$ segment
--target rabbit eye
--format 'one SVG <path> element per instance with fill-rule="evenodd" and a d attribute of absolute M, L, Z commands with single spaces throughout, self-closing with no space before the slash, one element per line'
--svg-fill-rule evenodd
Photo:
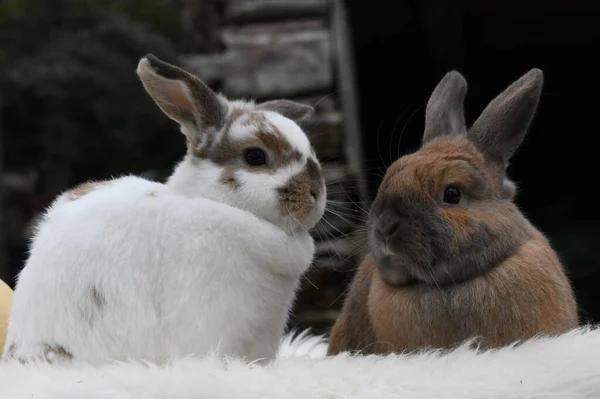
<path fill-rule="evenodd" d="M 462 195 L 460 189 L 455 186 L 450 185 L 445 188 L 443 195 L 443 202 L 449 204 L 457 204 L 460 202 Z"/>
<path fill-rule="evenodd" d="M 244 156 L 244 160 L 248 165 L 253 166 L 264 166 L 267 162 L 267 158 L 266 153 L 261 149 L 257 148 L 253 148 L 245 151 L 243 155 Z"/>

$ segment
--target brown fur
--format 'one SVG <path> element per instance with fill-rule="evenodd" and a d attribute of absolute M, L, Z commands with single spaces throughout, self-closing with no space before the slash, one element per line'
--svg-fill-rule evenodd
<path fill-rule="evenodd" d="M 494 189 L 494 185 L 486 186 L 481 185 L 481 178 L 489 181 L 494 177 L 489 174 L 479 175 L 478 170 L 482 170 L 485 166 L 485 161 L 482 156 L 472 144 L 465 138 L 441 137 L 426 146 L 418 152 L 404 156 L 390 166 L 389 171 L 384 178 L 381 184 L 381 190 L 385 191 L 387 195 L 395 195 L 399 194 L 421 196 L 424 192 L 433 197 L 437 194 L 442 185 L 448 182 L 462 182 L 473 185 L 474 194 L 480 196 L 487 193 L 476 192 L 484 188 Z"/>
<path fill-rule="evenodd" d="M 369 296 L 370 285 L 375 269 L 375 261 L 371 254 L 367 256 L 360 267 L 350 286 L 349 292 L 345 301 L 342 313 L 334 325 L 329 338 L 328 354 L 334 354 L 350 350 L 368 350 L 370 354 L 379 344 L 374 332 L 368 307 L 364 303 Z"/>
<path fill-rule="evenodd" d="M 290 182 L 280 190 L 280 197 L 282 206 L 281 211 L 283 215 L 291 215 L 300 220 L 308 216 L 313 206 L 314 201 L 320 194 L 323 187 L 323 180 L 319 166 L 311 160 L 308 160 L 306 168 L 298 175 L 290 180 Z"/>
<path fill-rule="evenodd" d="M 235 166 L 231 165 L 224 168 L 219 180 L 220 180 L 220 182 L 230 187 L 234 190 L 236 190 L 240 188 L 240 184 L 235 177 L 235 173 L 237 169 Z"/>
<path fill-rule="evenodd" d="M 231 111 L 228 118 L 229 122 L 232 122 L 238 119 L 246 113 L 247 111 L 241 108 L 235 108 L 231 110 Z M 229 127 L 231 124 L 232 123 L 229 123 Z"/>
<path fill-rule="evenodd" d="M 97 188 L 103 185 L 107 184 L 107 182 L 87 182 L 82 184 L 81 184 L 70 190 L 65 193 L 64 195 L 68 200 L 73 201 L 77 200 L 86 195 Z"/>
<path fill-rule="evenodd" d="M 535 111 L 541 90 L 542 72 L 533 70 L 514 83 L 489 104 L 470 131 L 463 125 L 462 102 L 466 89 L 466 80 L 456 73 L 449 73 L 434 91 L 428 104 L 424 142 L 420 150 L 397 160 L 387 171 L 371 210 L 369 225 L 371 254 L 361 264 L 349 292 L 340 317 L 335 324 L 330 337 L 329 355 L 345 351 L 360 351 L 365 354 L 417 350 L 429 347 L 451 348 L 470 338 L 478 338 L 482 347 L 497 347 L 536 336 L 562 333 L 578 326 L 577 307 L 571 287 L 558 258 L 545 237 L 521 213 L 511 200 L 516 186 L 505 177 L 505 169 L 508 161 L 523 138 Z M 450 185 L 459 188 L 461 195 L 459 203 L 444 202 L 444 190 Z"/>
<path fill-rule="evenodd" d="M 561 265 L 544 237 L 536 232 L 534 238 L 521 247 L 517 253 L 487 274 L 453 288 L 450 296 L 440 296 L 436 291 L 438 287 L 417 285 L 401 288 L 392 287 L 384 282 L 377 271 L 374 259 L 370 255 L 360 266 L 341 316 L 336 322 L 331 333 L 328 353 L 332 355 L 344 351 L 360 351 L 364 354 L 410 351 L 427 347 L 450 348 L 470 337 L 479 337 L 483 347 L 496 347 L 543 334 L 558 334 L 575 327 L 578 323 L 576 305 L 569 283 L 564 277 Z"/>
<path fill-rule="evenodd" d="M 273 131 L 269 132 L 261 131 L 256 134 L 256 136 L 270 151 L 274 159 L 274 164 L 277 169 L 288 164 L 293 161 L 300 161 L 302 157 L 301 153 L 294 149 L 292 147 L 280 131 L 273 127 Z"/>

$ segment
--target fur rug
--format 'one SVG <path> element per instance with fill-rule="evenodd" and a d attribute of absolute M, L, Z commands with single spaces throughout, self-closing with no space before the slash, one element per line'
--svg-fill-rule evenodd
<path fill-rule="evenodd" d="M 600 329 L 582 328 L 567 334 L 552 338 L 540 338 L 494 351 L 477 351 L 466 344 L 451 352 L 443 353 L 432 351 L 412 354 L 383 356 L 356 356 L 342 355 L 325 358 L 326 342 L 321 338 L 305 334 L 284 337 L 278 359 L 269 365 L 248 365 L 237 359 L 220 360 L 212 357 L 201 359 L 179 359 L 164 367 L 139 363 L 114 364 L 96 368 L 82 365 L 62 367 L 45 364 L 26 366 L 13 362 L 0 363 L 0 399 L 139 399 L 324 398 L 556 398 L 600 398 Z"/>

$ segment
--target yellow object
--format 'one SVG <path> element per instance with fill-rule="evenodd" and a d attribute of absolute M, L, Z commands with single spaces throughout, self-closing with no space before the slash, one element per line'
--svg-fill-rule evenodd
<path fill-rule="evenodd" d="M 0 280 L 0 354 L 1 356 L 4 347 L 6 336 L 6 332 L 9 313 L 10 310 L 13 291 L 7 284 Z"/>

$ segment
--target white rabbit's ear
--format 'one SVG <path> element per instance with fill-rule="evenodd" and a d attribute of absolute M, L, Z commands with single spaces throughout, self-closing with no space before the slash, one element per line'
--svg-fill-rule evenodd
<path fill-rule="evenodd" d="M 445 135 L 466 134 L 466 129 L 463 106 L 467 88 L 467 83 L 465 78 L 457 71 L 450 71 L 442 78 L 432 93 L 427 103 L 425 115 L 425 130 L 423 138 L 423 144 L 437 137 Z"/>
<path fill-rule="evenodd" d="M 141 59 L 137 68 L 137 73 L 140 78 L 145 89 L 167 116 L 179 123 L 183 131 L 194 144 L 204 141 L 202 136 L 211 131 L 218 131 L 224 124 L 227 107 L 226 101 L 222 99 L 197 77 L 178 67 L 167 63 L 150 54 Z"/>
<path fill-rule="evenodd" d="M 313 115 L 315 111 L 312 106 L 284 99 L 278 99 L 265 102 L 257 105 L 255 109 L 273 111 L 279 113 L 289 119 L 298 122 Z"/>
<path fill-rule="evenodd" d="M 468 133 L 468 137 L 486 157 L 490 161 L 506 169 L 509 160 L 520 145 L 525 136 L 537 109 L 543 85 L 543 72 L 539 69 L 532 69 L 517 80 L 490 102 L 472 126 Z"/>

